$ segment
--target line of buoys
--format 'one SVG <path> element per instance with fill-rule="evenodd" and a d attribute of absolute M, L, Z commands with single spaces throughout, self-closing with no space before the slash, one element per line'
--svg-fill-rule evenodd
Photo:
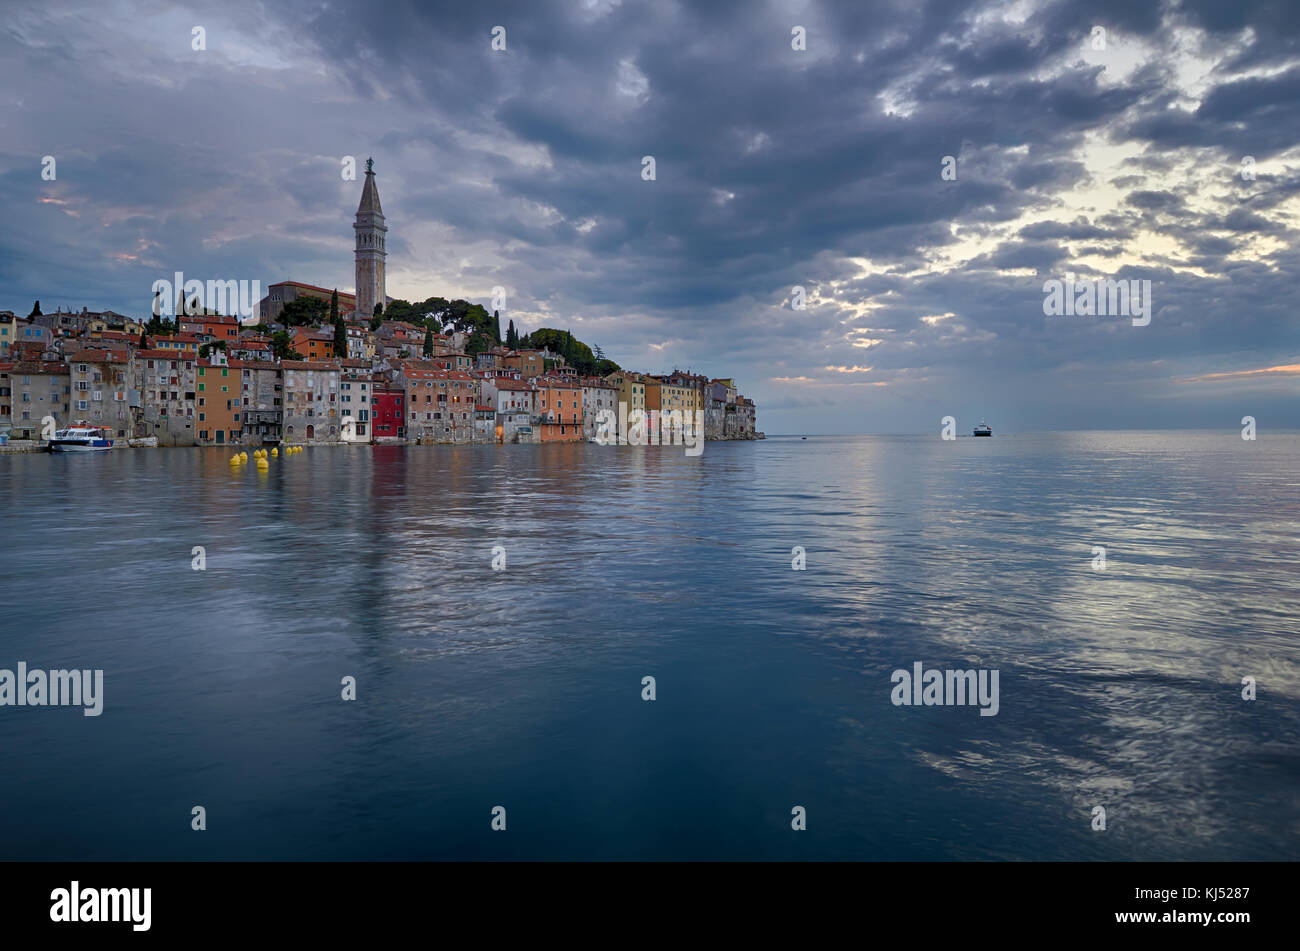
<path fill-rule="evenodd" d="M 259 470 L 265 470 L 269 468 L 269 457 L 279 457 L 280 451 L 278 447 L 274 447 L 269 450 L 265 449 L 255 449 L 252 456 Z M 249 455 L 245 450 L 232 456 L 229 463 L 233 470 L 249 461 Z M 302 446 L 284 446 L 284 456 L 295 454 L 302 451 Z"/>

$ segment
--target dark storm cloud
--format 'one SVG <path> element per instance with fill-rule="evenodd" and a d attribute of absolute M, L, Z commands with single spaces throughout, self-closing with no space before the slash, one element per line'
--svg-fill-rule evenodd
<path fill-rule="evenodd" d="M 818 419 L 776 413 L 767 429 L 919 429 L 962 403 L 977 378 L 996 377 L 1023 425 L 1109 424 L 1130 416 L 1075 406 L 1071 386 L 1110 381 L 1116 401 L 1171 397 L 1178 364 L 1223 358 L 1226 369 L 1294 362 L 1300 339 L 1288 316 L 1297 273 L 1291 203 L 1300 185 L 1286 157 L 1300 145 L 1300 29 L 1291 5 L 1128 2 L 1032 2 L 1015 21 L 1005 5 L 969 2 L 760 4 L 592 2 L 408 3 L 301 3 L 172 8 L 140 3 L 110 20 L 93 4 L 78 12 L 23 6 L 0 41 L 15 89 L 0 119 L 0 193 L 10 225 L 0 236 L 1 307 L 26 308 L 31 300 L 138 312 L 152 280 L 173 270 L 351 287 L 351 218 L 359 189 L 339 176 L 340 157 L 374 155 L 389 226 L 389 293 L 486 297 L 494 284 L 508 286 L 517 323 L 567 326 L 627 365 L 662 371 L 676 364 L 736 377 L 764 406 L 821 407 Z M 1042 316 L 1042 279 L 1092 267 L 1155 282 L 1158 317 L 1141 333 L 1124 321 L 1049 321 Z M 1201 43 L 1207 72 L 1199 92 L 1181 85 L 1179 55 Z M 39 180 L 40 155 L 58 153 L 58 181 Z M 202 22 L 210 50 L 193 55 L 188 32 Z M 490 50 L 490 29 L 506 27 L 508 51 Z M 809 289 L 808 310 L 789 308 L 794 285 Z M 792 26 L 807 28 L 808 51 L 791 50 Z M 641 156 L 655 156 L 657 181 L 641 181 Z M 1096 26 L 1107 30 L 1107 54 L 1088 47 Z M 1236 174 L 1245 155 L 1261 165 L 1254 180 Z M 945 156 L 956 160 L 956 181 L 940 178 Z M 1097 161 L 1105 148 L 1125 149 L 1113 164 Z"/>

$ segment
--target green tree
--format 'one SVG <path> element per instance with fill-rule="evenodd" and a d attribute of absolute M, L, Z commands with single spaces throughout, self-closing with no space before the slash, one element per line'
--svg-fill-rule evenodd
<path fill-rule="evenodd" d="M 374 312 L 374 316 L 383 316 L 384 312 L 384 305 L 382 301 L 376 304 Z"/>
<path fill-rule="evenodd" d="M 499 320 L 499 312 L 495 309 L 493 312 L 493 339 L 496 344 L 500 344 L 502 340 L 501 335 L 501 330 Z"/>
<path fill-rule="evenodd" d="M 412 306 L 410 302 L 402 299 L 394 299 L 388 305 L 385 312 L 386 319 L 406 321 L 412 318 Z"/>
<path fill-rule="evenodd" d="M 517 349 L 519 344 L 519 338 L 512 319 L 509 319 L 506 340 L 506 346 L 510 349 Z"/>
<path fill-rule="evenodd" d="M 372 332 L 377 331 L 384 321 L 384 316 L 377 314 L 370 319 L 369 327 Z"/>
<path fill-rule="evenodd" d="M 332 293 L 330 305 L 330 314 L 333 325 L 334 337 L 333 341 L 335 356 L 339 359 L 346 359 L 348 354 L 347 328 L 339 311 L 337 288 Z"/>
<path fill-rule="evenodd" d="M 286 330 L 276 331 L 272 336 L 271 345 L 273 353 L 278 360 L 303 360 L 303 355 L 292 348 L 292 338 Z"/>
<path fill-rule="evenodd" d="M 426 332 L 423 344 L 423 355 L 427 357 L 431 357 L 433 353 L 434 343 L 432 326 L 426 326 Z"/>
<path fill-rule="evenodd" d="M 280 313 L 280 320 L 286 328 L 296 326 L 318 326 L 331 317 L 331 305 L 329 301 L 306 295 L 302 295 L 285 304 Z"/>

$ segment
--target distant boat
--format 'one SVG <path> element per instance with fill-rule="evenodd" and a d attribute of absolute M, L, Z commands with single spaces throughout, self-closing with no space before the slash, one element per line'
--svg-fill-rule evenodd
<path fill-rule="evenodd" d="M 112 449 L 112 440 L 103 437 L 102 427 L 92 427 L 83 421 L 56 432 L 47 449 L 52 452 L 83 452 L 106 451 Z"/>
<path fill-rule="evenodd" d="M 973 436 L 980 437 L 990 437 L 993 435 L 992 428 L 988 426 L 982 419 L 981 423 L 975 426 L 973 432 Z"/>

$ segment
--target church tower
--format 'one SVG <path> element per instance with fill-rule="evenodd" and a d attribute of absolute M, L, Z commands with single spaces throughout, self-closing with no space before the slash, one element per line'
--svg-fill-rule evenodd
<path fill-rule="evenodd" d="M 373 159 L 367 159 L 365 181 L 354 224 L 355 238 L 355 274 L 357 313 L 360 318 L 369 319 L 378 303 L 386 303 L 385 284 L 385 236 L 387 231 L 373 172 Z"/>

